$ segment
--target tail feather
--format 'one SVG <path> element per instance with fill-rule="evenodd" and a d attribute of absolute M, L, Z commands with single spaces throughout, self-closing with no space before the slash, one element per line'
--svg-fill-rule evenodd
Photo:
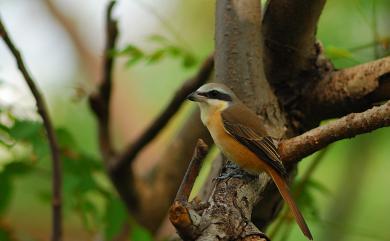
<path fill-rule="evenodd" d="M 284 200 L 288 205 L 294 216 L 296 220 L 296 221 L 303 233 L 308 239 L 313 240 L 312 234 L 311 233 L 304 219 L 295 202 L 290 193 L 289 188 L 285 181 L 283 179 L 276 171 L 271 168 L 270 168 L 269 172 L 279 191 Z"/>

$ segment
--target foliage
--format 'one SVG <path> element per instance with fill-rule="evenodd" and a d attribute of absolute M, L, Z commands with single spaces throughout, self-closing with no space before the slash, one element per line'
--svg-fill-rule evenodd
<path fill-rule="evenodd" d="M 128 218 L 126 208 L 113 190 L 106 178 L 102 161 L 92 157 L 81 150 L 70 133 L 65 128 L 57 128 L 56 132 L 60 147 L 63 164 L 63 203 L 65 219 L 71 215 L 78 216 L 87 231 L 94 233 L 104 232 L 105 240 L 110 240 L 121 231 Z M 9 111 L 3 110 L 0 114 L 0 141 L 0 145 L 6 148 L 10 155 L 9 159 L 4 162 L 0 163 L 0 216 L 6 213 L 10 205 L 15 189 L 13 184 L 15 180 L 22 180 L 29 175 L 43 175 L 47 176 L 46 180 L 50 181 L 50 172 L 47 168 L 50 158 L 50 154 L 42 123 L 31 119 L 22 119 L 15 116 Z M 36 189 L 36 195 L 40 201 L 47 204 L 51 203 L 51 190 L 48 185 L 45 190 Z M 132 235 L 142 241 L 149 235 L 137 224 Z M 0 224 L 0 240 L 9 240 L 9 230 L 4 228 Z"/>
<path fill-rule="evenodd" d="M 120 50 L 114 50 L 110 53 L 114 56 L 124 56 L 128 58 L 125 66 L 130 67 L 142 61 L 148 64 L 154 64 L 159 62 L 165 58 L 168 57 L 179 59 L 183 68 L 191 68 L 195 66 L 198 61 L 192 52 L 186 48 L 179 46 L 160 35 L 153 35 L 148 38 L 148 40 L 157 46 L 153 51 L 149 52 L 142 50 L 138 47 L 133 44 L 127 44 L 127 46 Z"/>

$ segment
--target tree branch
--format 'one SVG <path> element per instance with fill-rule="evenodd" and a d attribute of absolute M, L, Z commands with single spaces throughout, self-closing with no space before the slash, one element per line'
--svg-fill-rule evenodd
<path fill-rule="evenodd" d="M 109 165 L 109 161 L 114 153 L 110 139 L 109 128 L 110 105 L 110 101 L 112 84 L 112 75 L 114 63 L 115 58 L 110 54 L 110 51 L 115 48 L 115 44 L 118 34 L 117 22 L 112 19 L 112 10 L 117 1 L 111 1 L 107 7 L 106 18 L 106 44 L 104 52 L 103 65 L 103 75 L 102 80 L 100 84 L 98 92 L 89 98 L 91 108 L 94 112 L 98 120 L 99 130 L 99 136 L 100 148 L 105 161 Z"/>
<path fill-rule="evenodd" d="M 311 130 L 301 135 L 282 141 L 279 145 L 279 152 L 283 161 L 286 162 L 295 162 L 319 150 L 333 142 L 343 139 L 353 137 L 359 134 L 367 133 L 376 129 L 390 125 L 390 101 L 389 101 L 382 105 L 368 110 L 361 113 L 353 113 L 324 125 Z"/>
<path fill-rule="evenodd" d="M 204 140 L 199 139 L 185 175 L 176 196 L 175 201 L 170 208 L 169 213 L 169 218 L 171 222 L 175 227 L 181 237 L 185 240 L 194 240 L 199 231 L 198 232 L 193 224 L 197 222 L 192 220 L 194 218 L 194 213 L 189 209 L 191 208 L 188 202 L 188 199 L 196 178 L 198 176 L 201 166 L 202 161 L 208 153 L 208 146 L 202 141 Z"/>
<path fill-rule="evenodd" d="M 302 102 L 308 104 L 308 110 L 311 114 L 311 116 L 315 117 L 319 120 L 343 116 L 349 113 L 362 111 L 370 107 L 373 103 L 383 101 L 390 99 L 390 57 L 386 57 L 381 59 L 342 70 L 331 72 L 321 80 L 307 94 L 307 98 Z"/>
<path fill-rule="evenodd" d="M 316 35 L 317 24 L 326 0 L 270 0 L 266 6 L 263 22 L 264 53 L 263 57 L 265 65 L 264 65 L 267 78 L 274 89 L 279 101 L 283 107 L 286 117 L 289 119 L 288 136 L 292 136 L 309 128 L 319 123 L 310 123 L 306 125 L 301 121 L 310 119 L 301 108 L 302 93 L 310 92 L 310 83 L 315 83 L 325 74 L 333 70 L 333 66 L 328 59 L 324 57 L 322 46 L 316 42 Z"/>
<path fill-rule="evenodd" d="M 208 147 L 206 143 L 201 139 L 199 139 L 196 145 L 194 153 L 192 158 L 189 164 L 189 166 L 185 174 L 176 196 L 175 200 L 178 201 L 188 201 L 188 200 L 196 178 L 198 175 L 201 168 L 202 162 L 202 161 L 207 155 L 208 151 Z"/>
<path fill-rule="evenodd" d="M 15 46 L 9 36 L 0 17 L 0 34 L 3 40 L 13 55 L 17 63 L 17 65 L 25 80 L 36 102 L 37 110 L 43 121 L 44 128 L 46 132 L 50 148 L 52 160 L 52 189 L 53 193 L 52 208 L 52 232 L 51 241 L 58 241 L 62 240 L 62 210 L 61 206 L 62 200 L 62 166 L 58 144 L 55 132 L 52 125 L 49 113 L 47 109 L 45 100 L 28 71 L 26 67 L 19 51 Z"/>
<path fill-rule="evenodd" d="M 187 80 L 176 93 L 168 105 L 147 129 L 143 133 L 140 137 L 125 150 L 119 158 L 118 162 L 113 169 L 115 173 L 115 169 L 119 169 L 128 168 L 139 153 L 150 141 L 154 139 L 159 132 L 168 124 L 169 120 L 173 117 L 180 107 L 188 95 L 206 82 L 211 74 L 213 70 L 214 66 L 214 55 L 212 54 L 206 58 L 198 72 L 195 76 Z"/>
<path fill-rule="evenodd" d="M 310 78 L 317 73 L 316 63 L 318 50 L 315 44 L 316 40 L 315 37 L 318 21 L 326 0 L 314 0 L 310 1 L 302 0 L 270 0 L 266 6 L 263 22 L 262 30 L 265 44 L 264 53 L 265 70 L 268 79 L 282 98 L 283 103 L 287 104 L 290 101 L 291 91 L 296 92 L 296 88 L 298 84 L 303 82 L 301 77 Z"/>

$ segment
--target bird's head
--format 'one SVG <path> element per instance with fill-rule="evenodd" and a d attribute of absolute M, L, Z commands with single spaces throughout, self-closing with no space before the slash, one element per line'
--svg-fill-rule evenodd
<path fill-rule="evenodd" d="M 225 109 L 238 100 L 233 91 L 226 86 L 222 84 L 218 83 L 208 83 L 203 85 L 194 92 L 190 94 L 187 98 L 190 100 L 198 103 L 202 111 L 205 110 L 221 111 Z"/>

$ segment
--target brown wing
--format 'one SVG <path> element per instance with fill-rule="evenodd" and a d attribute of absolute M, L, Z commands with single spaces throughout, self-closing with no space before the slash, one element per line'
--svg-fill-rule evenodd
<path fill-rule="evenodd" d="M 239 142 L 247 147 L 253 152 L 261 159 L 265 161 L 271 167 L 284 177 L 286 176 L 286 171 L 282 164 L 276 147 L 273 140 L 270 136 L 266 136 L 266 133 L 260 122 L 260 119 L 250 110 L 246 106 L 242 105 L 243 106 L 232 106 L 227 109 L 223 111 L 221 115 L 225 130 Z M 245 116 L 245 121 L 240 117 Z"/>

